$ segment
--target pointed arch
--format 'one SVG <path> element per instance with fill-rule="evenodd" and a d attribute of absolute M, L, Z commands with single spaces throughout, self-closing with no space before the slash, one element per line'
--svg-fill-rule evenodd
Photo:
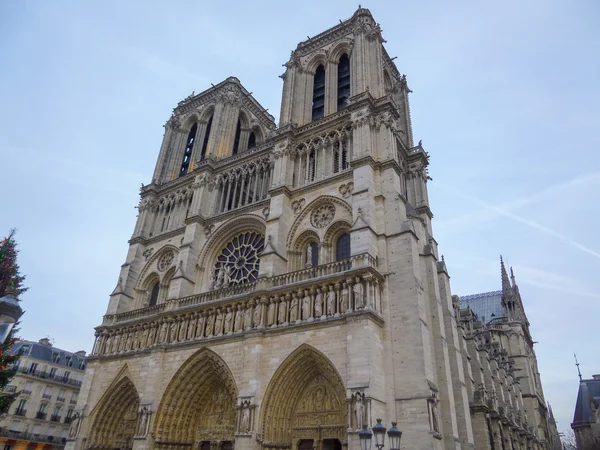
<path fill-rule="evenodd" d="M 337 439 L 344 442 L 348 423 L 348 415 L 346 402 L 346 390 L 341 376 L 331 361 L 317 349 L 307 344 L 302 344 L 283 361 L 269 382 L 261 410 L 261 439 L 263 447 L 291 448 L 296 439 Z"/>
<path fill-rule="evenodd" d="M 125 365 L 90 414 L 91 424 L 87 443 L 91 448 L 111 450 L 117 448 L 128 449 L 132 447 L 137 425 L 137 415 L 140 404 L 140 397 L 129 373 L 127 365 Z"/>
<path fill-rule="evenodd" d="M 208 440 L 233 441 L 236 421 L 236 406 L 238 391 L 234 377 L 224 360 L 212 350 L 203 348 L 191 356 L 179 369 L 168 384 L 157 411 L 153 435 L 157 443 L 174 443 L 191 447 L 192 443 Z"/>

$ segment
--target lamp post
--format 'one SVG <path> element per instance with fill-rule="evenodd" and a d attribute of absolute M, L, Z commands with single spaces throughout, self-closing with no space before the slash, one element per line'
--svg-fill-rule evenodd
<path fill-rule="evenodd" d="M 380 450 L 384 447 L 384 443 L 386 430 L 385 426 L 381 423 L 382 419 L 375 419 L 377 420 L 377 424 L 373 427 L 373 433 L 375 437 L 375 446 L 376 446 L 378 450 Z"/>
<path fill-rule="evenodd" d="M 359 433 L 359 436 L 360 440 L 361 450 L 370 450 L 371 446 L 372 434 L 371 430 L 368 429 L 368 425 L 364 423 L 363 428 Z"/>
<path fill-rule="evenodd" d="M 400 442 L 402 434 L 402 433 L 397 427 L 397 422 L 392 422 L 392 426 L 388 431 L 387 433 L 389 438 L 390 444 L 389 443 L 390 449 L 391 450 L 399 450 L 400 448 Z"/>
<path fill-rule="evenodd" d="M 0 298 L 0 345 L 4 343 L 19 318 L 23 315 L 23 311 L 17 299 L 17 291 L 11 288 L 7 288 L 4 296 Z"/>

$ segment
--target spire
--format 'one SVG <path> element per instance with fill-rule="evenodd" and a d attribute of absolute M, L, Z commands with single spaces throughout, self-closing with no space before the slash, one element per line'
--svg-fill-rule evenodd
<path fill-rule="evenodd" d="M 580 382 L 582 381 L 582 377 L 579 366 L 581 364 L 579 364 L 575 353 L 574 352 L 575 364 L 577 367 L 578 374 Z"/>
<path fill-rule="evenodd" d="M 510 282 L 504 263 L 502 256 L 500 256 L 501 267 L 502 287 L 502 291 L 505 293 L 509 291 L 511 286 Z"/>
<path fill-rule="evenodd" d="M 512 266 L 510 268 L 510 276 L 513 289 L 516 285 L 516 282 Z"/>

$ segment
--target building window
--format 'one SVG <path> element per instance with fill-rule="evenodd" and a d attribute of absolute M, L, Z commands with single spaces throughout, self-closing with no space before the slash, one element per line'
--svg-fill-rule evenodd
<path fill-rule="evenodd" d="M 340 261 L 345 260 L 350 258 L 350 237 L 349 233 L 344 233 L 337 239 L 336 246 L 336 261 Z"/>
<path fill-rule="evenodd" d="M 63 382 L 68 382 L 70 377 L 70 372 L 66 371 L 65 372 L 63 376 Z"/>
<path fill-rule="evenodd" d="M 219 288 L 255 281 L 258 276 L 260 257 L 264 247 L 264 236 L 255 232 L 245 232 L 235 237 L 225 246 L 217 260 L 215 267 L 215 280 L 214 287 Z"/>
<path fill-rule="evenodd" d="M 256 146 L 256 136 L 255 132 L 251 132 L 249 136 L 248 143 L 248 149 L 252 148 Z"/>
<path fill-rule="evenodd" d="M 29 353 L 30 347 L 31 349 L 30 345 L 22 345 L 20 352 L 23 355 L 28 355 Z"/>
<path fill-rule="evenodd" d="M 36 372 L 38 365 L 37 363 L 31 363 L 31 364 L 28 371 L 29 374 L 32 374 Z"/>
<path fill-rule="evenodd" d="M 57 369 L 55 368 L 51 368 L 49 372 L 49 378 L 55 378 Z"/>
<path fill-rule="evenodd" d="M 312 267 L 316 267 L 318 265 L 319 257 L 318 252 L 319 254 L 319 247 L 317 243 L 315 242 L 311 242 L 313 243 L 308 244 L 308 246 L 306 254 L 306 264 L 310 263 Z"/>
<path fill-rule="evenodd" d="M 26 402 L 28 402 L 24 399 L 21 399 L 19 402 L 15 411 L 15 415 L 21 416 L 25 416 L 26 412 Z"/>
<path fill-rule="evenodd" d="M 189 167 L 192 155 L 193 148 L 196 137 L 197 129 L 198 127 L 196 122 L 192 127 L 188 135 L 186 146 L 180 171 L 180 176 L 187 174 Z"/>
<path fill-rule="evenodd" d="M 338 63 L 337 97 L 337 110 L 339 111 L 347 106 L 350 95 L 350 62 L 347 54 L 343 54 L 340 59 Z"/>
<path fill-rule="evenodd" d="M 159 283 L 157 280 L 151 291 L 150 296 L 149 302 L 149 306 L 155 306 L 157 303 L 159 291 Z"/>
<path fill-rule="evenodd" d="M 73 363 L 73 359 L 72 356 L 66 356 L 66 364 L 68 367 L 72 367 Z"/>
<path fill-rule="evenodd" d="M 60 353 L 58 352 L 52 352 L 52 362 L 57 364 L 60 363 Z"/>
<path fill-rule="evenodd" d="M 238 118 L 236 129 L 234 141 L 233 150 L 232 154 L 234 155 L 238 153 L 239 149 L 240 138 L 241 132 L 241 123 L 239 119 Z"/>
<path fill-rule="evenodd" d="M 210 135 L 213 118 L 212 114 L 207 123 L 203 142 L 201 151 L 200 160 L 201 160 L 205 159 Z"/>
<path fill-rule="evenodd" d="M 312 117 L 313 121 L 324 117 L 325 93 L 325 69 L 323 65 L 319 65 L 316 70 L 314 77 L 313 90 Z"/>

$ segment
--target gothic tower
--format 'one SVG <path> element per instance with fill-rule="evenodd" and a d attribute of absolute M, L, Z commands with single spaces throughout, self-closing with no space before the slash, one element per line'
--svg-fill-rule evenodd
<path fill-rule="evenodd" d="M 359 450 L 358 432 L 364 424 L 372 427 L 378 417 L 388 426 L 397 421 L 405 449 L 475 449 L 470 406 L 473 384 L 463 332 L 457 325 L 446 266 L 439 258 L 427 193 L 427 152 L 413 142 L 406 77 L 400 73 L 384 48 L 380 28 L 368 10 L 359 8 L 349 19 L 299 44 L 285 65 L 279 126 L 235 77 L 179 102 L 167 124 L 152 182 L 141 189 L 138 219 L 120 275 L 101 324 L 81 391 L 76 424 L 72 429 L 67 448 L 192 450 L 309 449 Z"/>

